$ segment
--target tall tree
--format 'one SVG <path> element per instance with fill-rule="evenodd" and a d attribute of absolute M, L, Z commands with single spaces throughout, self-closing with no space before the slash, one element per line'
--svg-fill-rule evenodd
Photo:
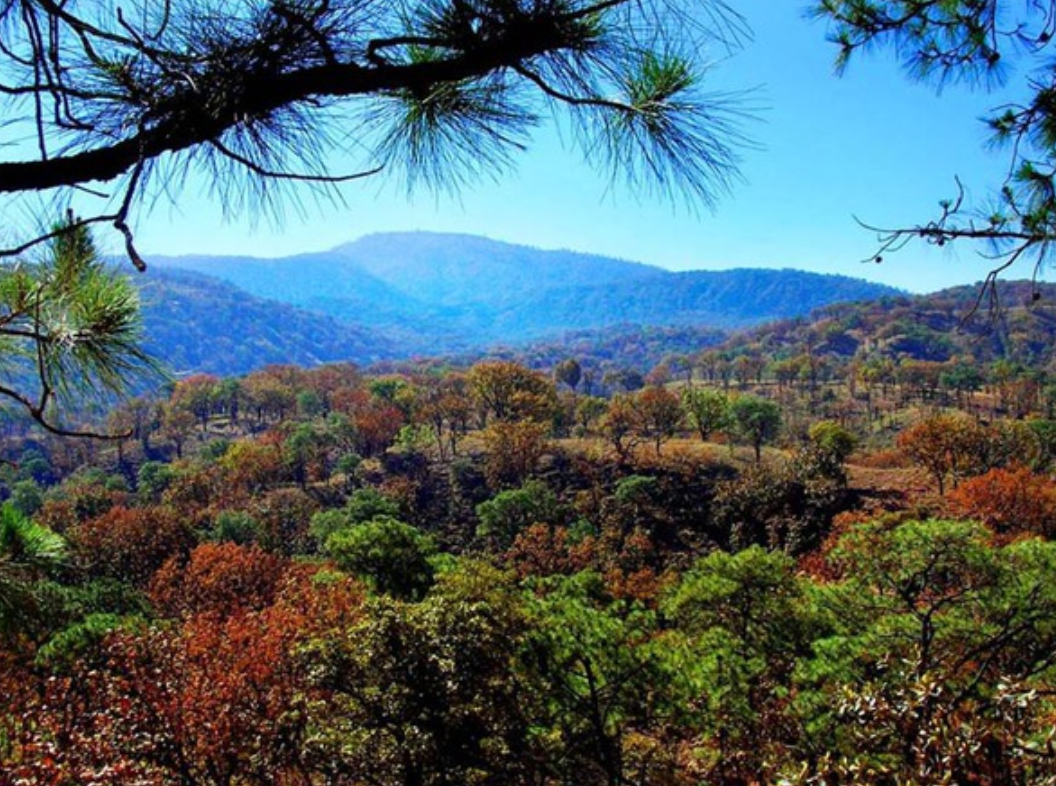
<path fill-rule="evenodd" d="M 99 1 L 7 0 L 0 5 L 4 42 L 0 55 L 0 102 L 5 119 L 37 143 L 8 148 L 0 167 L 0 194 L 75 188 L 99 182 L 117 198 L 90 221 L 108 221 L 125 235 L 130 258 L 140 267 L 128 222 L 132 208 L 150 187 L 197 168 L 229 209 L 269 203 L 277 183 L 300 180 L 324 186 L 384 171 L 415 185 L 447 188 L 508 166 L 544 113 L 565 114 L 582 133 L 576 134 L 589 161 L 612 175 L 667 193 L 680 192 L 708 203 L 727 185 L 735 165 L 736 105 L 700 90 L 706 41 L 734 46 L 743 34 L 741 19 L 718 0 L 694 6 L 684 2 L 620 0 L 397 0 L 252 0 L 235 4 L 221 0 L 134 0 L 119 7 Z M 328 154 L 341 147 L 363 164 L 356 173 L 330 173 L 324 165 Z"/>

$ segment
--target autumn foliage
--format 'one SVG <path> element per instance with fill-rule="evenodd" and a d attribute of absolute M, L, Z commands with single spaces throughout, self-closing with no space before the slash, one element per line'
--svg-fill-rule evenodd
<path fill-rule="evenodd" d="M 202 544 L 194 549 L 187 558 L 172 557 L 154 575 L 149 588 L 150 597 L 157 611 L 164 616 L 189 616 L 205 613 L 228 615 L 247 610 L 259 610 L 271 605 L 287 567 L 287 562 L 281 557 L 265 552 L 257 545 L 244 546 L 228 542 Z"/>
<path fill-rule="evenodd" d="M 1037 474 L 1025 467 L 1021 466 L 1009 469 L 998 468 L 965 481 L 948 495 L 947 501 L 950 511 L 960 517 L 982 521 L 1000 533 L 1027 533 L 1052 537 L 1056 532 L 1056 483 L 1049 477 Z"/>
<path fill-rule="evenodd" d="M 89 574 L 114 578 L 141 586 L 146 584 L 154 573 L 170 558 L 183 556 L 191 550 L 196 540 L 184 517 L 168 506 L 152 506 L 144 508 L 115 507 L 102 515 L 88 520 L 71 528 L 68 537 L 74 553 Z"/>

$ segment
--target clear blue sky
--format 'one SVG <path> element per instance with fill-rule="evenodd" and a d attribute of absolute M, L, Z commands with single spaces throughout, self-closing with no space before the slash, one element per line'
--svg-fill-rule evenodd
<path fill-rule="evenodd" d="M 739 267 L 789 267 L 864 277 L 920 292 L 979 280 L 990 267 L 969 248 L 950 251 L 913 245 L 879 265 L 861 263 L 875 248 L 874 236 L 856 225 L 853 215 L 874 225 L 910 225 L 934 217 L 939 199 L 953 195 L 956 175 L 981 199 L 999 185 L 1004 159 L 986 150 L 986 130 L 979 119 L 989 107 L 1008 101 L 1008 95 L 947 88 L 940 96 L 930 87 L 908 82 L 888 53 L 877 52 L 857 60 L 841 79 L 832 74 L 834 47 L 826 42 L 824 25 L 807 20 L 799 0 L 738 0 L 732 4 L 745 15 L 754 39 L 715 69 L 711 86 L 718 90 L 756 89 L 749 100 L 763 108 L 745 128 L 758 147 L 744 152 L 741 181 L 712 213 L 691 211 L 607 188 L 607 182 L 581 163 L 574 150 L 565 150 L 553 129 L 540 133 L 512 175 L 466 188 L 459 198 L 419 195 L 409 199 L 399 184 L 363 181 L 344 186 L 346 206 L 307 203 L 307 217 L 290 215 L 281 227 L 247 219 L 224 223 L 217 205 L 197 196 L 191 184 L 173 209 L 161 203 L 138 223 L 139 244 L 147 254 L 215 253 L 274 256 L 325 249 L 377 231 L 423 230 L 474 233 L 505 241 L 611 255 L 679 270 Z"/>

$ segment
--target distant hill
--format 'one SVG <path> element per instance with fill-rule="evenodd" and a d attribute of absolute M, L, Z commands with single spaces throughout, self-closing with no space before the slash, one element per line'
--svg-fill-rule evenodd
<path fill-rule="evenodd" d="M 610 328 L 567 332 L 553 338 L 515 345 L 494 345 L 488 349 L 449 358 L 455 365 L 467 366 L 481 359 L 501 359 L 512 360 L 535 369 L 550 370 L 562 361 L 571 358 L 576 359 L 584 369 L 593 369 L 601 373 L 614 369 L 630 369 L 646 372 L 663 361 L 679 357 L 686 358 L 720 344 L 731 336 L 728 332 L 703 326 L 652 326 L 618 325 Z"/>
<path fill-rule="evenodd" d="M 132 279 L 141 290 L 147 348 L 176 372 L 202 371 L 227 375 L 243 374 L 270 363 L 289 363 L 307 366 L 328 362 L 349 361 L 364 364 L 401 355 L 403 351 L 390 339 L 367 329 L 341 322 L 327 316 L 302 310 L 286 304 L 254 297 L 227 283 L 194 272 L 156 268 Z"/>
<path fill-rule="evenodd" d="M 895 362 L 906 360 L 945 362 L 958 358 L 981 365 L 1001 360 L 1041 369 L 1056 367 L 1056 285 L 1023 281 L 1006 281 L 998 283 L 996 308 L 987 300 L 980 301 L 981 285 L 955 287 L 927 295 L 886 297 L 864 302 L 835 304 L 816 310 L 809 318 L 780 321 L 732 336 L 720 349 L 731 355 L 756 354 L 778 359 L 796 356 L 808 348 L 816 356 L 828 356 L 836 360 L 887 358 Z"/>
<path fill-rule="evenodd" d="M 375 234 L 328 251 L 273 260 L 201 256 L 152 259 L 157 267 L 191 269 L 224 279 L 259 297 L 271 298 L 384 332 L 411 351 L 446 352 L 471 351 L 497 343 L 520 342 L 554 336 L 573 330 L 590 330 L 631 323 L 645 325 L 705 325 L 711 328 L 736 328 L 807 313 L 815 307 L 834 302 L 875 298 L 898 293 L 895 289 L 852 278 L 783 270 L 745 270 L 675 273 L 639 263 L 566 251 L 546 251 L 473 236 L 424 233 Z"/>

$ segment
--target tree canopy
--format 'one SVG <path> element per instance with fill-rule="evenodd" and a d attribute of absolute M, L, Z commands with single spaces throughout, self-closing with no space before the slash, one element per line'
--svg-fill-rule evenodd
<path fill-rule="evenodd" d="M 569 121 L 588 160 L 612 176 L 709 203 L 733 176 L 738 142 L 736 99 L 702 91 L 705 43 L 734 47 L 745 33 L 740 18 L 720 0 L 691 5 L 674 0 L 235 0 L 138 0 L 118 6 L 100 1 L 4 0 L 0 4 L 0 103 L 9 125 L 35 142 L 8 147 L 0 164 L 0 194 L 91 188 L 103 206 L 87 220 L 110 222 L 125 235 L 131 260 L 141 266 L 128 223 L 135 206 L 179 183 L 192 170 L 202 173 L 227 210 L 270 202 L 280 181 L 310 182 L 325 188 L 341 181 L 384 172 L 413 186 L 448 188 L 507 167 L 543 116 L 554 113 Z M 342 152 L 353 172 L 331 172 L 334 152 Z"/>

